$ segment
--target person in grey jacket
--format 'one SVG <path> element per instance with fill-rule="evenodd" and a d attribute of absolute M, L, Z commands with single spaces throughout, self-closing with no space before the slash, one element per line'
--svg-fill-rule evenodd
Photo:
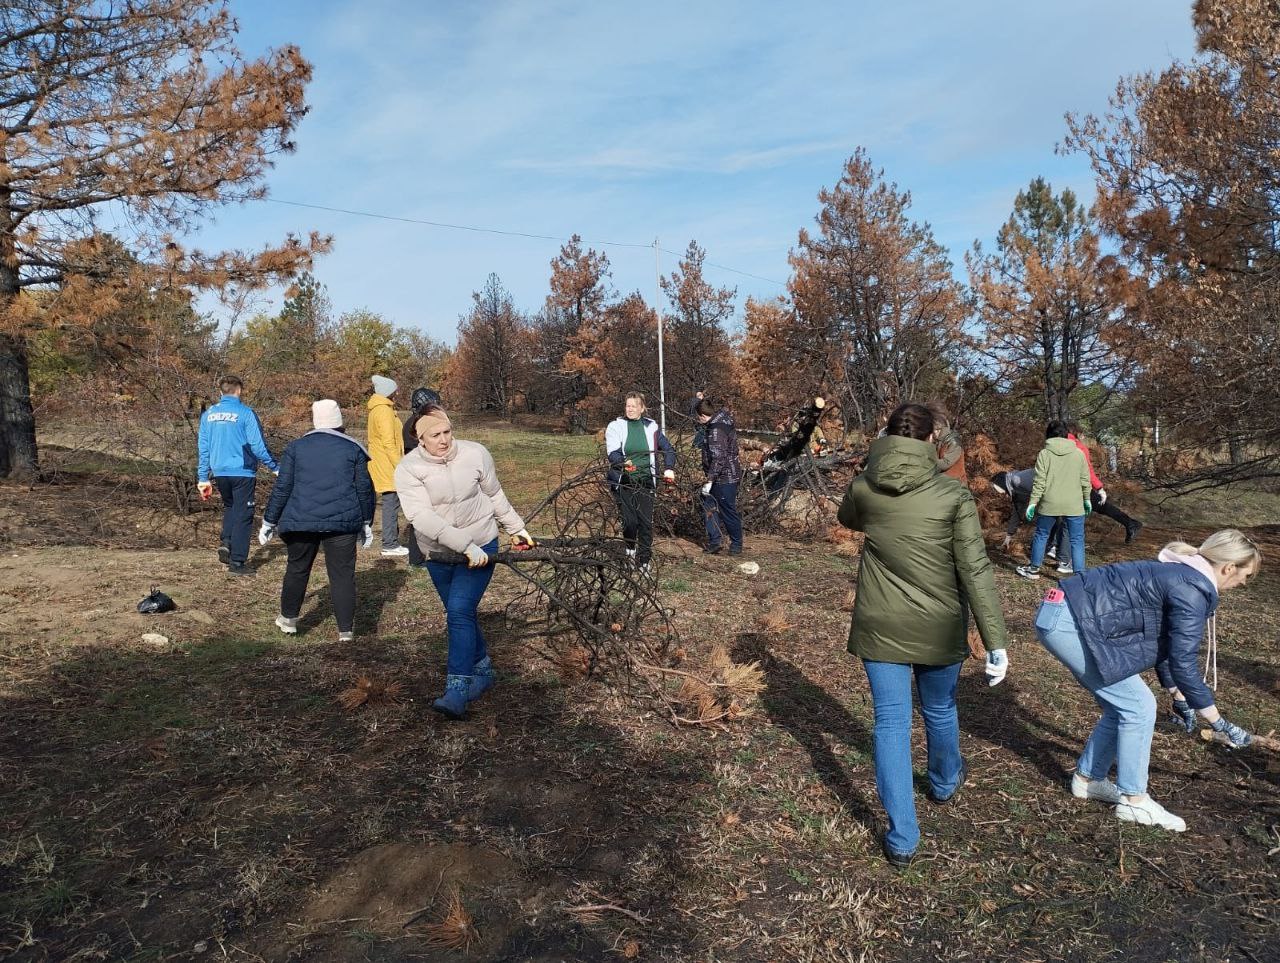
<path fill-rule="evenodd" d="M 1016 532 L 1025 519 L 1025 514 L 1029 504 L 1035 477 L 1035 468 L 1016 471 L 1004 471 L 996 473 L 990 480 L 991 487 L 997 492 L 1010 498 L 1012 511 L 1006 525 L 1006 534 L 1000 546 L 1004 549 L 1008 549 Z"/>
<path fill-rule="evenodd" d="M 1197 713 L 1232 747 L 1249 746 L 1252 736 L 1220 715 L 1211 689 L 1203 683 L 1196 659 L 1207 628 L 1210 663 L 1216 666 L 1215 615 L 1221 593 L 1243 585 L 1258 572 L 1261 560 L 1257 547 L 1238 530 L 1220 530 L 1196 547 L 1180 542 L 1169 543 L 1160 554 L 1159 560 L 1112 563 L 1066 579 L 1047 594 L 1035 618 L 1036 633 L 1044 647 L 1068 668 L 1104 711 L 1078 759 L 1070 790 L 1075 797 L 1113 804 L 1118 820 L 1183 832 L 1187 824 L 1147 794 L 1149 759 L 1156 709 L 1156 700 L 1140 673 L 1154 667 L 1174 699 L 1174 708 L 1189 731 L 1195 728 Z M 1114 783 L 1107 778 L 1113 765 L 1118 773 Z"/>

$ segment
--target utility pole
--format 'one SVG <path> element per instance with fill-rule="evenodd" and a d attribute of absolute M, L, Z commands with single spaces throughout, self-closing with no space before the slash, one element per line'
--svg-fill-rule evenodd
<path fill-rule="evenodd" d="M 655 257 L 655 311 L 657 319 L 657 334 L 659 389 L 659 422 L 662 431 L 665 435 L 665 382 L 663 322 L 661 304 L 661 283 L 660 250 L 659 239 L 655 237 L 654 245 Z"/>

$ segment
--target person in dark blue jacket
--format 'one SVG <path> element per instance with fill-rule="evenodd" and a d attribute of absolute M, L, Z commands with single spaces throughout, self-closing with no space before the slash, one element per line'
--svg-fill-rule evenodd
<path fill-rule="evenodd" d="M 1261 556 L 1252 541 L 1235 529 L 1213 533 L 1198 549 L 1180 541 L 1168 544 L 1155 561 L 1118 562 L 1064 580 L 1046 595 L 1034 625 L 1040 641 L 1091 692 L 1103 711 L 1078 761 L 1071 785 L 1073 796 L 1114 804 L 1117 819 L 1182 832 L 1187 824 L 1147 795 L 1149 757 L 1156 712 L 1155 696 L 1139 674 L 1155 666 L 1163 686 L 1173 695 L 1175 711 L 1187 731 L 1195 730 L 1197 712 L 1234 747 L 1246 747 L 1253 740 L 1249 733 L 1222 717 L 1198 669 L 1197 656 L 1207 627 L 1216 687 L 1216 635 L 1214 621 L 1220 593 L 1242 585 L 1258 571 Z M 1114 763 L 1117 770 L 1116 783 L 1107 778 Z"/>
<path fill-rule="evenodd" d="M 701 498 L 709 545 L 703 550 L 709 554 L 717 554 L 721 547 L 721 525 L 729 539 L 729 556 L 741 555 L 743 548 L 742 524 L 736 504 L 743 471 L 740 461 L 736 428 L 733 416 L 722 400 L 703 399 L 697 409 L 697 419 L 705 439 L 702 449 L 702 467 L 708 479 L 701 489 Z"/>
<path fill-rule="evenodd" d="M 224 506 L 224 514 L 218 556 L 231 575 L 250 576 L 255 572 L 246 565 L 255 506 L 256 475 L 260 463 L 278 475 L 279 466 L 266 445 L 256 413 L 240 399 L 244 384 L 238 377 L 227 375 L 220 380 L 221 400 L 202 413 L 199 421 L 197 486 L 202 499 L 208 499 L 216 482 Z"/>
<path fill-rule="evenodd" d="M 299 613 L 316 555 L 323 546 L 339 642 L 354 639 L 356 547 L 361 532 L 365 549 L 373 544 L 372 522 L 376 499 L 368 467 L 369 455 L 362 445 L 342 431 L 342 413 L 336 401 L 325 399 L 312 404 L 314 430 L 288 445 L 282 457 L 281 470 L 266 507 L 258 541 L 265 546 L 278 530 L 288 550 L 288 560 L 281 591 L 281 613 L 275 623 L 284 634 L 296 634 Z"/>

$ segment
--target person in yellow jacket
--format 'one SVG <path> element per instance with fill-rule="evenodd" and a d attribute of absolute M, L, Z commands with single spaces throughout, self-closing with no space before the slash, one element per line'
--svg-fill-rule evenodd
<path fill-rule="evenodd" d="M 370 458 L 369 469 L 375 491 L 380 495 L 382 518 L 382 557 L 407 557 L 410 551 L 399 543 L 399 517 L 400 505 L 395 483 L 394 472 L 404 453 L 401 426 L 391 399 L 399 386 L 394 380 L 375 374 L 372 378 L 373 394 L 368 401 L 367 443 Z"/>

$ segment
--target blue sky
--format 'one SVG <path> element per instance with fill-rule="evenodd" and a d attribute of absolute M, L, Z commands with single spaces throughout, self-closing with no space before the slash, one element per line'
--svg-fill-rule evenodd
<path fill-rule="evenodd" d="M 295 42 L 314 66 L 310 112 L 297 132 L 298 153 L 281 159 L 268 179 L 272 198 L 281 200 L 558 237 L 576 233 L 610 255 L 616 288 L 654 297 L 653 250 L 603 246 L 599 242 L 653 243 L 678 252 L 696 238 L 711 262 L 785 283 L 789 248 L 817 211 L 816 192 L 837 180 L 844 162 L 859 145 L 914 200 L 913 217 L 930 223 L 958 266 L 975 238 L 989 245 L 1019 189 L 1038 174 L 1091 198 L 1092 177 L 1084 158 L 1055 156 L 1067 111 L 1101 111 L 1121 75 L 1156 69 L 1194 52 L 1189 0 L 1078 0 L 1074 2 L 790 2 L 449 2 L 235 1 L 245 53 Z M 452 343 L 458 318 L 490 272 L 497 272 L 524 311 L 540 308 L 558 242 L 434 228 L 267 203 L 222 210 L 197 236 L 200 246 L 250 247 L 311 228 L 335 235 L 334 251 L 315 268 L 339 311 L 363 307 Z M 760 298 L 783 292 L 776 284 L 708 268 L 711 281 Z M 664 273 L 676 259 L 663 254 Z"/>

